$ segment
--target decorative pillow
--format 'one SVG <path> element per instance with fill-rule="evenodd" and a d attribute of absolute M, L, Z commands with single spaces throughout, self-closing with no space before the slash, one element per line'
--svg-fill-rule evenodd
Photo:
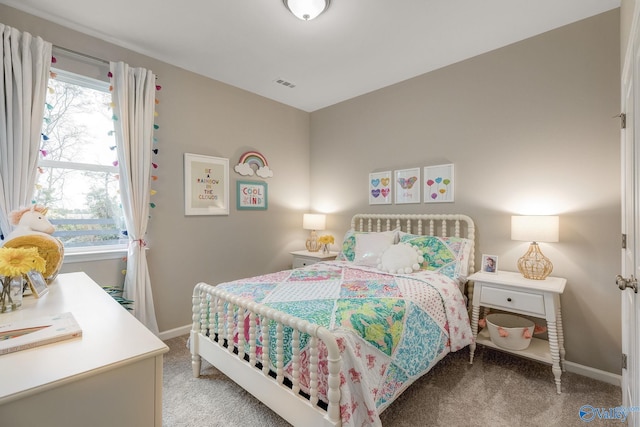
<path fill-rule="evenodd" d="M 387 248 L 382 254 L 378 260 L 377 269 L 390 273 L 407 274 L 420 270 L 420 265 L 424 260 L 422 253 L 420 250 L 406 243 L 398 243 Z"/>
<path fill-rule="evenodd" d="M 394 244 L 395 232 L 382 232 L 378 233 L 362 233 L 356 234 L 356 242 L 354 264 L 374 267 L 376 266 L 381 255 L 387 248 Z"/>
<path fill-rule="evenodd" d="M 423 236 L 408 234 L 403 234 L 400 239 L 401 242 L 410 244 L 421 250 L 424 258 L 421 269 L 439 272 L 451 278 L 460 282 L 465 282 L 468 275 L 469 259 L 473 242 L 467 238 L 451 237 Z"/>
<path fill-rule="evenodd" d="M 348 261 L 353 262 L 355 258 L 356 252 L 356 235 L 373 234 L 389 234 L 395 237 L 397 233 L 396 230 L 381 232 L 357 232 L 350 228 L 345 234 L 342 245 L 341 250 L 336 259 L 342 261 Z"/>

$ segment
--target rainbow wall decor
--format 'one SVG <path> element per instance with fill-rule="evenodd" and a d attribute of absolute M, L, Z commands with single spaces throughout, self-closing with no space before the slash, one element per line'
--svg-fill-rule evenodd
<path fill-rule="evenodd" d="M 273 172 L 269 167 L 266 158 L 260 153 L 256 151 L 250 151 L 245 153 L 240 157 L 239 162 L 234 168 L 237 173 L 244 176 L 253 176 L 254 174 L 262 178 L 268 178 L 273 176 Z"/>

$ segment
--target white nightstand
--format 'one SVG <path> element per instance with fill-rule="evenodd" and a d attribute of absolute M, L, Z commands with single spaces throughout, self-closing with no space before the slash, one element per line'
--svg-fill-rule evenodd
<path fill-rule="evenodd" d="M 470 345 L 470 363 L 473 363 L 474 354 L 477 343 L 542 362 L 551 364 L 558 393 L 561 393 L 561 374 L 564 369 L 565 354 L 560 299 L 566 284 L 566 278 L 548 277 L 544 280 L 532 280 L 524 278 L 520 273 L 500 271 L 494 274 L 478 272 L 470 276 L 469 280 L 474 282 L 471 324 L 475 342 Z M 478 335 L 478 323 L 481 306 L 485 307 L 485 311 L 491 308 L 545 319 L 547 323 L 548 341 L 533 337 L 528 349 L 517 351 L 508 350 L 497 346 L 490 340 L 487 327 Z"/>
<path fill-rule="evenodd" d="M 316 263 L 322 261 L 334 260 L 337 256 L 339 252 L 330 252 L 327 254 L 320 251 L 316 252 L 312 252 L 306 250 L 290 252 L 293 256 L 293 268 L 297 268 L 302 267 Z"/>

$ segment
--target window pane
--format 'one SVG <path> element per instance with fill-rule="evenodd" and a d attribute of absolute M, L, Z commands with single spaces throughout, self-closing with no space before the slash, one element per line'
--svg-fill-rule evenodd
<path fill-rule="evenodd" d="M 96 85 L 86 86 L 86 78 L 74 78 L 73 74 L 57 71 L 58 78 L 49 80 L 50 91 L 47 97 L 43 133 L 48 139 L 43 141 L 39 175 L 35 195 L 36 202 L 49 208 L 48 217 L 57 229 L 53 236 L 59 237 L 68 248 L 89 246 L 126 244 L 127 240 L 121 231 L 125 229 L 121 206 L 117 170 L 113 163 L 117 159 L 110 102 L 111 98 L 107 88 L 103 91 L 95 89 Z M 103 82 L 96 81 L 99 88 Z"/>
<path fill-rule="evenodd" d="M 60 238 L 66 247 L 125 244 L 127 240 L 121 231 L 125 229 L 124 221 L 120 204 L 117 176 L 112 173 L 84 171 L 56 168 L 44 168 L 38 180 L 41 187 L 38 191 L 37 200 L 56 200 L 48 204 L 49 210 L 48 217 L 56 228 L 55 236 Z"/>

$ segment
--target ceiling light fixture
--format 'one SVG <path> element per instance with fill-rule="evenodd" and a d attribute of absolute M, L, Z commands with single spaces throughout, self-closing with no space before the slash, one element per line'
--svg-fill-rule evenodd
<path fill-rule="evenodd" d="M 329 6 L 331 0 L 283 0 L 284 4 L 291 13 L 300 19 L 305 21 L 314 19 L 326 10 Z"/>

